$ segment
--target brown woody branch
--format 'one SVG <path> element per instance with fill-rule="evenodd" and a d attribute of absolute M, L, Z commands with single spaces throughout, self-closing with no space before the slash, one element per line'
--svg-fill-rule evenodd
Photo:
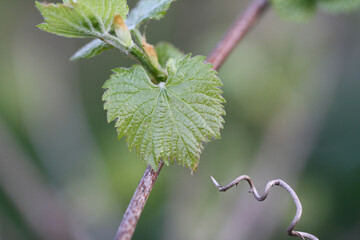
<path fill-rule="evenodd" d="M 287 229 L 288 236 L 296 236 L 302 238 L 303 240 L 307 239 L 312 240 L 320 240 L 315 236 L 305 232 L 294 231 L 294 227 L 299 221 L 301 217 L 302 213 L 302 206 L 300 201 L 296 193 L 287 183 L 280 179 L 272 180 L 268 182 L 265 188 L 263 195 L 259 195 L 256 188 L 253 183 L 250 177 L 246 175 L 242 175 L 231 182 L 227 185 L 223 187 L 211 176 L 211 179 L 216 187 L 218 188 L 220 192 L 224 192 L 233 187 L 233 186 L 237 186 L 240 182 L 244 180 L 248 182 L 250 186 L 249 192 L 253 194 L 256 200 L 260 201 L 264 201 L 267 197 L 272 186 L 280 186 L 289 192 L 296 206 L 296 212 L 295 216 L 293 220 Z"/>
<path fill-rule="evenodd" d="M 134 232 L 138 221 L 144 207 L 157 178 L 164 164 L 163 162 L 160 162 L 157 171 L 155 172 L 150 165 L 146 169 L 133 196 L 123 217 L 123 219 L 119 227 L 116 235 L 115 240 L 130 240 Z"/>
<path fill-rule="evenodd" d="M 233 50 L 255 24 L 269 6 L 268 0 L 255 0 L 245 11 L 244 13 L 238 15 L 236 19 L 222 38 L 217 44 L 213 50 L 207 58 L 207 62 L 213 64 L 213 69 L 218 70 Z"/>
<path fill-rule="evenodd" d="M 208 57 L 206 61 L 213 64 L 213 69 L 218 70 L 219 68 L 224 62 L 235 47 L 251 28 L 268 6 L 268 0 L 256 0 L 245 10 L 244 14 L 238 16 L 233 24 Z M 147 167 L 143 176 L 130 202 L 118 229 L 115 240 L 130 240 L 135 230 L 138 221 L 147 200 L 154 184 L 164 164 L 163 162 L 160 162 L 156 172 L 149 166 Z"/>

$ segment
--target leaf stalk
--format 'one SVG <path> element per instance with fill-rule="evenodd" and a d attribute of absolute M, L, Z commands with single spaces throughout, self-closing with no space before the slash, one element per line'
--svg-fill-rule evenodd
<path fill-rule="evenodd" d="M 134 43 L 133 45 L 130 49 L 130 53 L 147 71 L 153 78 L 154 83 L 157 84 L 161 82 L 165 82 L 167 78 L 167 74 L 162 70 L 153 65 L 153 64 L 149 56 L 136 45 Z"/>

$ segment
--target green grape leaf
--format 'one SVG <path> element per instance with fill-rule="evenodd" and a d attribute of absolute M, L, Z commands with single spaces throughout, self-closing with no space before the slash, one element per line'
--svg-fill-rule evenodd
<path fill-rule="evenodd" d="M 36 2 L 36 6 L 43 16 L 45 20 L 45 22 L 37 26 L 43 30 L 55 34 L 67 37 L 82 38 L 92 37 L 101 38 L 113 30 L 113 21 L 115 15 L 121 15 L 124 20 L 128 12 L 128 8 L 126 0 L 106 0 L 102 1 L 96 0 L 64 0 L 63 3 L 54 4 L 50 3 L 44 3 Z"/>
<path fill-rule="evenodd" d="M 106 90 L 103 96 L 104 108 L 107 112 L 108 122 L 116 121 L 115 125 L 119 138 L 126 136 L 126 140 L 130 150 L 135 149 L 138 155 L 155 169 L 161 160 L 168 164 L 175 161 L 191 169 L 196 170 L 203 147 L 203 143 L 209 141 L 213 138 L 220 138 L 220 130 L 223 126 L 224 121 L 222 116 L 225 112 L 222 105 L 225 101 L 222 97 L 220 88 L 222 84 L 211 64 L 204 63 L 205 57 L 197 56 L 192 58 L 188 55 L 180 59 L 169 59 L 167 64 L 168 78 L 166 82 L 162 82 L 157 85 L 152 82 L 144 69 L 140 66 L 136 65 L 129 69 L 123 68 L 114 69 L 111 77 L 103 86 Z"/>
<path fill-rule="evenodd" d="M 144 21 L 148 19 L 159 19 L 163 17 L 170 6 L 170 5 L 174 0 L 140 0 L 135 8 L 131 10 L 129 15 L 125 22 L 129 30 L 131 30 L 135 28 Z M 96 41 L 98 40 L 93 40 L 85 46 L 79 50 L 73 55 L 80 56 L 75 59 L 84 58 L 89 58 L 97 55 L 103 52 L 112 48 L 110 44 L 106 44 L 102 42 Z M 95 54 L 84 55 L 82 49 L 85 48 L 87 53 L 97 53 Z"/>
<path fill-rule="evenodd" d="M 140 0 L 134 9 L 132 9 L 126 21 L 126 23 L 129 29 L 133 29 L 135 28 L 144 21 L 148 19 L 157 19 L 157 20 L 163 17 L 170 6 L 170 5 L 174 0 Z"/>
<path fill-rule="evenodd" d="M 114 48 L 115 47 L 99 39 L 94 39 L 82 47 L 74 53 L 70 60 L 77 60 L 85 58 L 91 58 L 95 56 L 99 55 L 105 51 L 109 50 Z"/>
<path fill-rule="evenodd" d="M 155 48 L 158 58 L 159 63 L 164 69 L 166 66 L 167 61 L 171 58 L 178 59 L 183 57 L 184 55 L 184 53 L 179 50 L 171 44 L 166 42 L 161 42 L 157 44 Z"/>
<path fill-rule="evenodd" d="M 316 0 L 271 0 L 271 2 L 275 10 L 281 17 L 297 22 L 301 22 L 309 20 L 310 18 L 314 16 L 316 9 Z"/>
<path fill-rule="evenodd" d="M 90 58 L 100 54 L 104 51 L 108 50 L 113 48 L 113 46 L 109 44 L 108 44 L 103 41 L 99 39 L 96 39 L 92 41 L 85 45 L 74 54 L 70 59 L 70 60 L 75 61 L 73 60 L 78 60 L 82 58 Z"/>
<path fill-rule="evenodd" d="M 325 10 L 330 12 L 337 13 L 355 10 L 360 7 L 360 0 L 318 0 L 318 3 L 321 8 Z"/>

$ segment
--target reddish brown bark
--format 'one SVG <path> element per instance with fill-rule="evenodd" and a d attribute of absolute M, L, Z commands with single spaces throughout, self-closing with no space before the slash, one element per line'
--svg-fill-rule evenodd
<path fill-rule="evenodd" d="M 133 196 L 123 217 L 123 219 L 119 227 L 116 235 L 115 240 L 130 240 L 133 234 L 140 216 L 148 198 L 155 182 L 163 166 L 163 162 L 160 162 L 159 165 L 158 170 L 155 172 L 150 165 L 146 169 Z"/>
<path fill-rule="evenodd" d="M 244 37 L 262 15 L 268 7 L 269 3 L 268 0 L 255 0 L 245 11 L 245 12 L 239 15 L 226 33 L 223 37 L 217 44 L 213 50 L 207 58 L 207 62 L 212 63 L 214 67 L 212 69 L 218 70 L 236 46 Z"/>

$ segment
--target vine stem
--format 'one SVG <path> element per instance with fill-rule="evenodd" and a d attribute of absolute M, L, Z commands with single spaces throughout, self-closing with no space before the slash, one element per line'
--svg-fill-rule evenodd
<path fill-rule="evenodd" d="M 114 240 L 130 240 L 135 230 L 137 223 L 155 182 L 164 164 L 163 162 L 160 162 L 157 171 L 154 171 L 150 165 L 146 169 L 134 194 L 132 198 L 124 215 Z"/>
<path fill-rule="evenodd" d="M 143 49 L 141 49 L 134 44 L 130 49 L 130 52 L 133 57 L 153 76 L 156 83 L 157 85 L 159 82 L 163 82 L 166 80 L 166 76 L 164 72 L 157 68 L 152 64 L 150 59 L 148 55 L 141 50 Z"/>
<path fill-rule="evenodd" d="M 275 186 L 279 186 L 283 188 L 288 191 L 291 196 L 292 197 L 296 207 L 296 211 L 295 216 L 287 229 L 288 236 L 294 236 L 302 238 L 303 240 L 307 239 L 312 240 L 320 240 L 315 236 L 305 232 L 294 231 L 295 226 L 299 221 L 301 217 L 302 213 L 302 206 L 300 201 L 295 191 L 284 181 L 280 179 L 277 179 L 269 181 L 266 186 L 263 195 L 259 195 L 255 186 L 252 181 L 250 177 L 246 175 L 242 175 L 237 178 L 225 186 L 221 186 L 212 176 L 210 177 L 215 186 L 219 189 L 220 192 L 224 192 L 233 187 L 238 185 L 242 181 L 247 181 L 250 186 L 249 192 L 252 193 L 257 201 L 264 201 L 267 197 L 271 188 Z"/>
<path fill-rule="evenodd" d="M 206 61 L 213 64 L 213 69 L 218 70 L 236 46 L 245 36 L 263 14 L 269 5 L 269 0 L 255 0 L 249 6 L 243 13 L 239 14 L 233 23 L 228 30 L 209 55 Z"/>
<path fill-rule="evenodd" d="M 255 22 L 260 18 L 267 8 L 268 4 L 268 0 L 256 0 L 251 3 L 244 13 L 239 15 L 229 29 L 215 47 L 205 62 L 211 63 L 213 65 L 213 69 L 218 70 L 219 68 L 224 62 L 232 51 L 254 25 Z M 130 240 L 135 230 L 138 221 L 148 198 L 158 176 L 164 164 L 163 162 L 159 162 L 158 169 L 156 172 L 149 166 L 147 167 L 131 200 L 121 222 L 114 240 Z"/>

